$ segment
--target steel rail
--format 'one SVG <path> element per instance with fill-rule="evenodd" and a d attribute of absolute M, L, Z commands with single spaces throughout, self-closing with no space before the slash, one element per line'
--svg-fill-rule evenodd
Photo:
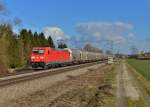
<path fill-rule="evenodd" d="M 43 70 L 41 71 L 28 73 L 9 76 L 0 78 L 0 87 L 9 86 L 7 85 L 12 85 L 22 82 L 31 80 L 44 77 L 55 75 L 61 73 L 67 72 L 72 70 L 79 69 L 86 67 L 92 66 L 98 64 L 107 62 L 105 61 L 97 61 L 99 62 L 95 62 L 83 64 L 71 66 L 64 67 L 55 69 Z"/>

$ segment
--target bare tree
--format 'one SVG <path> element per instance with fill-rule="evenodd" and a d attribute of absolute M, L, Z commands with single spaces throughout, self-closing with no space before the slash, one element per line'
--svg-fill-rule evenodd
<path fill-rule="evenodd" d="M 6 6 L 2 0 L 0 0 L 0 15 L 6 15 L 7 14 L 7 10 Z"/>

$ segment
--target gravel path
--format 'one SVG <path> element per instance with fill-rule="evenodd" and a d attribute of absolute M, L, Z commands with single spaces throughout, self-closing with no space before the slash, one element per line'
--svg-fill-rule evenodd
<path fill-rule="evenodd" d="M 130 71 L 130 70 L 127 66 L 125 62 L 126 61 L 122 61 L 122 62 L 119 67 L 118 65 L 117 73 L 118 71 L 117 78 L 117 107 L 128 107 L 129 99 L 134 105 L 134 107 L 140 107 L 139 103 L 140 104 L 142 104 L 142 107 L 144 106 L 149 107 L 150 103 L 150 98 L 147 93 L 146 91 L 137 79 L 132 71 Z M 144 101 L 144 105 L 141 103 L 143 103 L 141 99 L 141 97 Z"/>
<path fill-rule="evenodd" d="M 122 69 L 122 65 L 120 64 L 116 70 L 117 70 L 117 107 L 127 107 L 127 103 L 125 90 L 123 77 L 123 73 L 124 71 Z"/>
<path fill-rule="evenodd" d="M 134 101 L 138 101 L 139 99 L 140 94 L 139 96 L 139 90 L 137 85 L 135 84 L 134 83 L 135 80 L 134 79 L 127 69 L 126 65 L 123 63 L 123 69 L 122 67 L 123 71 L 123 72 L 122 76 L 123 74 L 124 86 L 126 94 L 126 97 L 129 98 Z"/>

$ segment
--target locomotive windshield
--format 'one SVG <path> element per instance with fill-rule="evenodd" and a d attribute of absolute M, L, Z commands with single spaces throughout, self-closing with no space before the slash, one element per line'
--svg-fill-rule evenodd
<path fill-rule="evenodd" d="M 44 52 L 44 50 L 33 50 L 32 53 L 35 54 L 43 54 Z"/>

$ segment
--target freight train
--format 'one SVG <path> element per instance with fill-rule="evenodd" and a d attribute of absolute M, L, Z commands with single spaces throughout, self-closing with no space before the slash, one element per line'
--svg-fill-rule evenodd
<path fill-rule="evenodd" d="M 31 62 L 32 68 L 35 68 L 33 69 L 40 67 L 44 69 L 46 69 L 54 67 L 60 67 L 66 65 L 79 64 L 83 63 L 92 62 L 96 61 L 105 60 L 107 59 L 106 55 L 99 53 L 94 52 L 90 52 L 78 49 L 68 49 L 70 48 L 62 49 L 55 49 L 48 47 L 34 47 L 32 50 L 31 58 Z"/>

